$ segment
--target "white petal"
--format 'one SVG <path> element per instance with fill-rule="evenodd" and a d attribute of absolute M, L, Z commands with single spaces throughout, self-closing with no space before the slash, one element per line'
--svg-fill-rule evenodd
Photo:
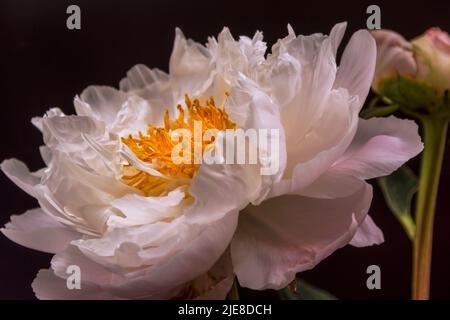
<path fill-rule="evenodd" d="M 266 43 L 263 40 L 263 35 L 261 31 L 257 31 L 253 37 L 254 38 L 250 38 L 243 36 L 239 37 L 239 46 L 241 50 L 244 54 L 248 62 L 248 69 L 250 73 L 249 76 L 253 78 L 251 73 L 265 61 L 265 54 L 267 47 Z"/>
<path fill-rule="evenodd" d="M 119 283 L 115 283 L 110 289 L 115 295 L 124 298 L 132 298 L 137 296 L 144 297 L 157 298 L 166 293 L 177 288 L 187 282 L 193 280 L 206 272 L 213 266 L 223 253 L 229 244 L 237 224 L 238 211 L 226 214 L 224 218 L 213 223 L 206 227 L 201 228 L 200 233 L 189 239 L 184 239 L 174 240 L 180 247 L 177 251 L 172 254 L 164 254 L 163 259 L 148 268 L 142 268 L 129 274 L 126 281 Z M 140 252 L 136 252 L 137 255 L 144 256 L 156 248 L 147 247 Z M 193 226 L 186 225 L 188 229 L 192 230 Z M 81 248 L 83 251 L 87 248 Z"/>
<path fill-rule="evenodd" d="M 182 284 L 177 288 L 152 294 L 153 289 L 148 286 L 148 292 L 142 291 L 136 291 L 131 284 L 127 290 L 121 289 L 127 286 L 129 282 L 144 280 L 141 276 L 122 276 L 92 261 L 82 254 L 76 247 L 70 246 L 63 252 L 56 254 L 52 260 L 52 270 L 41 270 L 32 286 L 38 298 L 43 299 L 162 299 L 224 299 L 229 291 L 234 279 L 229 253 L 224 254 L 214 265 L 211 269 L 191 281 Z M 68 290 L 66 283 L 68 277 L 67 268 L 72 265 L 79 266 L 81 273 L 81 288 L 77 290 Z"/>
<path fill-rule="evenodd" d="M 114 268 L 123 273 L 129 272 L 128 268 L 144 267 L 159 263 L 163 259 L 180 249 L 193 238 L 197 236 L 202 227 L 191 226 L 184 224 L 181 218 L 170 222 L 158 222 L 135 227 L 113 228 L 109 229 L 99 238 L 81 239 L 72 243 L 76 246 L 88 257 L 98 263 L 108 267 Z"/>
<path fill-rule="evenodd" d="M 56 275 L 61 278 L 66 279 L 71 275 L 67 273 L 68 266 L 75 265 L 79 267 L 81 272 L 81 279 L 83 283 L 89 283 L 101 286 L 106 286 L 112 283 L 114 274 L 109 270 L 91 260 L 84 255 L 76 246 L 70 245 L 63 251 L 56 254 L 51 261 L 51 267 L 55 274 Z"/>
<path fill-rule="evenodd" d="M 44 118 L 49 117 L 49 118 L 54 117 L 66 116 L 65 115 L 59 108 L 51 108 L 45 113 L 44 117 L 33 117 L 31 121 L 33 125 L 37 128 L 42 132 L 43 130 L 43 126 L 42 122 Z"/>
<path fill-rule="evenodd" d="M 244 53 L 241 49 L 238 42 L 233 37 L 230 31 L 227 27 L 224 27 L 218 36 L 218 39 L 213 38 L 209 38 L 208 49 L 215 63 L 215 68 L 219 74 L 221 74 L 226 80 L 231 82 L 233 79 L 232 73 L 236 72 L 242 72 L 247 73 L 248 61 Z"/>
<path fill-rule="evenodd" d="M 361 106 L 361 100 L 352 88 L 336 87 L 336 66 L 335 57 L 336 51 L 345 30 L 345 24 L 338 24 L 333 29 L 329 37 L 317 34 L 306 37 L 294 37 L 293 33 L 278 43 L 274 48 L 274 55 L 267 59 L 273 65 L 272 73 L 272 84 L 273 94 L 280 103 L 282 122 L 285 129 L 287 150 L 287 165 L 283 181 L 273 188 L 272 196 L 295 191 L 308 185 L 324 172 L 345 150 L 351 141 L 356 130 L 358 112 Z M 359 41 L 357 36 L 350 45 L 350 49 Z M 355 73 L 367 71 L 355 69 Z M 285 66 L 277 72 L 277 67 Z M 371 86 L 369 81 L 366 90 Z"/>
<path fill-rule="evenodd" d="M 181 187 L 169 192 L 168 196 L 152 197 L 146 197 L 135 194 L 125 195 L 124 197 L 117 199 L 112 202 L 112 206 L 118 209 L 123 213 L 125 217 L 117 216 L 111 216 L 108 221 L 108 225 L 113 227 L 124 226 L 142 225 L 144 224 L 153 223 L 167 219 L 173 219 L 181 214 L 182 208 L 180 205 L 182 201 L 185 197 L 185 193 Z"/>
<path fill-rule="evenodd" d="M 261 195 L 262 181 L 258 165 L 220 164 L 213 164 L 209 165 L 203 164 L 193 180 L 189 191 L 195 200 L 194 204 L 186 210 L 185 215 L 187 219 L 193 223 L 198 223 L 205 224 L 220 219 L 229 212 L 243 208 L 250 202 L 255 200 Z"/>
<path fill-rule="evenodd" d="M 24 191 L 30 195 L 34 197 L 35 195 L 34 190 L 33 192 L 33 187 L 39 183 L 41 179 L 31 173 L 26 165 L 22 162 L 16 159 L 7 159 L 2 162 L 0 166 L 2 171 L 18 186 Z"/>
<path fill-rule="evenodd" d="M 91 113 L 87 116 L 94 116 L 98 119 L 103 121 L 107 124 L 113 123 L 122 105 L 127 99 L 127 95 L 124 93 L 114 88 L 105 86 L 89 86 L 81 93 L 80 97 L 82 101 L 88 104 L 91 109 Z"/>
<path fill-rule="evenodd" d="M 116 118 L 109 128 L 109 131 L 114 133 L 121 137 L 127 136 L 131 134 L 134 135 L 140 132 L 146 132 L 149 124 L 156 125 L 162 124 L 165 110 L 156 108 L 152 108 L 148 101 L 136 96 L 130 96 L 121 107 L 117 114 Z"/>
<path fill-rule="evenodd" d="M 238 127 L 249 132 L 255 130 L 258 135 L 258 148 L 257 152 L 258 164 L 262 167 L 259 169 L 262 181 L 261 191 L 258 199 L 253 200 L 256 203 L 260 202 L 267 194 L 272 184 L 280 180 L 284 172 L 286 165 L 286 145 L 284 129 L 281 123 L 279 109 L 269 96 L 264 92 L 252 81 L 242 75 L 237 78 L 238 85 L 233 88 L 226 109 L 230 116 L 238 118 L 241 123 Z"/>
<path fill-rule="evenodd" d="M 92 118 L 85 116 L 59 116 L 49 117 L 47 116 L 42 119 L 42 125 L 44 140 L 47 147 L 54 151 L 65 153 L 70 157 L 72 161 L 94 172 L 106 175 L 115 176 L 119 169 L 119 159 L 115 153 L 119 144 L 118 138 L 109 134 L 106 130 L 104 123 Z"/>
<path fill-rule="evenodd" d="M 291 146 L 288 150 L 287 167 L 283 178 L 279 183 L 275 184 L 269 196 L 272 197 L 279 195 L 293 193 L 298 193 L 301 189 L 306 187 L 312 183 L 320 176 L 328 170 L 332 164 L 340 158 L 351 142 L 357 129 L 358 121 L 358 99 L 352 99 L 348 100 L 348 93 L 344 90 L 336 91 L 329 97 L 328 106 L 329 111 L 323 114 L 323 118 L 316 122 L 310 134 L 306 136 L 298 142 L 287 135 L 287 147 Z"/>
<path fill-rule="evenodd" d="M 80 238 L 80 234 L 58 222 L 39 208 L 30 210 L 21 215 L 15 215 L 11 216 L 11 222 L 7 223 L 4 228 L 0 229 L 3 234 L 11 240 L 23 246 L 33 249 L 45 252 L 54 253 L 64 250 L 69 244 L 73 240 Z"/>
<path fill-rule="evenodd" d="M 176 103 L 174 100 L 170 79 L 168 74 L 158 69 L 150 69 L 143 65 L 136 65 L 127 72 L 127 77 L 121 80 L 120 85 L 121 90 L 125 91 L 130 95 L 135 95 L 145 100 L 150 109 L 150 121 L 146 124 L 151 123 L 154 125 L 163 125 L 163 119 L 166 109 L 173 118 L 176 114 Z"/>
<path fill-rule="evenodd" d="M 107 219 L 112 214 L 111 205 L 112 201 L 129 193 L 135 193 L 136 191 L 118 180 L 114 177 L 103 176 L 89 171 L 73 162 L 68 156 L 60 152 L 56 152 L 51 166 L 46 171 L 44 176 L 42 185 L 37 186 L 33 189 L 40 204 L 46 211 L 66 220 L 70 224 L 74 224 L 82 230 L 95 234 L 104 230 Z"/>
<path fill-rule="evenodd" d="M 38 299 L 43 300 L 99 300 L 116 299 L 118 298 L 104 291 L 97 285 L 90 283 L 83 283 L 81 290 L 74 289 L 69 291 L 66 280 L 55 275 L 55 274 L 51 269 L 47 270 L 41 269 L 32 284 L 33 291 Z"/>
<path fill-rule="evenodd" d="M 210 52 L 215 64 L 215 69 L 228 83 L 233 84 L 234 82 L 234 73 L 241 73 L 255 80 L 259 74 L 259 69 L 265 61 L 265 57 L 266 45 L 263 41 L 263 37 L 261 32 L 256 32 L 252 39 L 244 36 L 239 37 L 238 42 L 234 39 L 230 31 L 227 27 L 224 27 L 218 36 L 218 40 L 210 36 L 207 47 Z"/>
<path fill-rule="evenodd" d="M 278 86 L 273 88 L 283 91 L 287 91 L 282 86 L 291 86 L 298 89 L 296 93 L 287 95 L 293 98 L 291 101 L 284 98 L 282 93 L 272 92 L 279 100 L 285 102 L 281 105 L 283 122 L 288 136 L 293 135 L 302 136 L 309 130 L 309 126 L 314 123 L 313 119 L 322 113 L 324 107 L 322 101 L 327 98 L 334 83 L 337 68 L 335 58 L 336 51 L 345 31 L 345 24 L 338 24 L 333 29 L 329 37 L 319 34 L 315 34 L 308 36 L 299 36 L 290 40 L 283 40 L 273 49 L 274 55 L 268 59 L 269 63 L 274 65 L 274 73 L 277 79 L 272 79 L 272 83 L 278 82 Z M 285 79 L 282 80 L 284 70 L 291 70 L 284 75 Z"/>
<path fill-rule="evenodd" d="M 301 70 L 302 67 L 299 61 L 288 53 L 284 52 L 278 56 L 278 59 L 273 59 L 269 78 L 272 94 L 277 101 L 284 112 L 288 112 L 291 110 L 285 110 L 283 109 L 295 108 L 300 106 L 295 106 L 293 102 L 301 88 L 302 83 Z"/>
<path fill-rule="evenodd" d="M 169 75 L 163 71 L 158 69 L 150 69 L 144 65 L 138 64 L 131 68 L 127 73 L 126 77 L 120 81 L 120 89 L 126 92 L 131 91 L 137 90 L 144 89 L 154 84 L 159 83 L 166 83 L 169 79 Z"/>
<path fill-rule="evenodd" d="M 183 97 L 185 93 L 192 95 L 196 95 L 203 84 L 209 77 L 212 69 L 211 62 L 211 57 L 207 49 L 203 46 L 189 39 L 186 39 L 180 29 L 176 29 L 176 35 L 173 50 L 170 58 L 169 71 L 172 83 L 172 87 L 177 89 L 176 96 Z"/>
<path fill-rule="evenodd" d="M 298 196 L 284 196 L 271 199 L 264 202 L 259 206 L 253 206 L 246 209 L 240 216 L 239 225 L 231 245 L 232 260 L 235 272 L 241 285 L 253 289 L 279 289 L 285 286 L 294 279 L 296 273 L 312 268 L 319 262 L 336 250 L 349 243 L 353 237 L 359 224 L 364 221 L 372 198 L 372 190 L 370 185 L 364 184 L 360 190 L 348 197 L 336 199 L 316 199 Z"/>
<path fill-rule="evenodd" d="M 354 139 L 344 155 L 334 166 L 334 170 L 353 175 L 362 179 L 369 179 L 390 174 L 401 166 L 407 161 L 422 151 L 423 147 L 418 131 L 418 126 L 414 121 L 408 120 L 402 120 L 393 116 L 386 118 L 375 118 L 367 120 L 360 119 L 357 133 Z"/>

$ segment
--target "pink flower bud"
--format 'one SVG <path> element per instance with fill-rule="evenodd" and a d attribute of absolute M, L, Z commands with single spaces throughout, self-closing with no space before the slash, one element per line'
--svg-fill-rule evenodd
<path fill-rule="evenodd" d="M 412 43 L 413 49 L 418 66 L 418 70 L 417 79 L 425 82 L 440 92 L 450 89 L 450 37 L 447 32 L 442 31 L 438 28 L 431 28 L 423 35 L 413 40 Z"/>
<path fill-rule="evenodd" d="M 414 58 L 411 44 L 407 41 L 399 34 L 395 32 L 387 30 L 377 30 L 372 32 L 372 36 L 375 38 L 377 45 L 377 58 L 375 74 L 373 82 L 373 87 L 375 91 L 379 92 L 379 86 L 380 81 L 393 76 L 399 75 L 413 77 L 417 74 L 417 64 Z"/>
<path fill-rule="evenodd" d="M 448 33 L 436 27 L 432 28 L 430 28 L 426 33 L 426 35 L 432 42 L 436 48 L 446 54 L 450 55 L 450 37 Z"/>

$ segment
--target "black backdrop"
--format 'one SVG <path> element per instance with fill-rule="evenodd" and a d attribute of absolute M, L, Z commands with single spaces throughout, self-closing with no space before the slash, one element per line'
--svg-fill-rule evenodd
<path fill-rule="evenodd" d="M 224 25 L 229 27 L 235 36 L 242 34 L 251 35 L 257 30 L 262 30 L 269 46 L 285 35 L 287 23 L 291 23 L 297 33 L 308 34 L 315 32 L 327 33 L 336 22 L 349 21 L 345 42 L 353 31 L 365 27 L 367 6 L 375 3 L 381 7 L 381 27 L 397 30 L 409 38 L 419 35 L 430 26 L 438 26 L 450 32 L 450 1 L 424 1 L 331 1 L 248 1 L 240 0 L 212 1 L 139 1 L 135 0 L 119 1 L 50 1 L 0 0 L 0 7 L 0 101 L 1 105 L 0 140 L 0 160 L 14 156 L 24 161 L 34 170 L 44 166 L 37 150 L 43 139 L 30 122 L 31 117 L 42 114 L 50 107 L 60 107 L 67 113 L 73 113 L 72 98 L 90 84 L 117 85 L 128 69 L 138 63 L 167 70 L 176 25 L 181 27 L 186 36 L 204 43 L 208 35 L 216 35 Z M 379 246 L 364 248 L 347 247 L 338 251 L 313 270 L 302 273 L 304 278 L 343 299 L 407 299 L 409 295 L 411 248 L 410 243 L 384 203 L 380 191 L 376 187 L 371 215 L 384 232 L 386 242 Z M 38 270 L 49 266 L 50 255 L 23 248 L 0 235 L 0 299 L 34 299 L 30 285 Z M 450 298 L 450 222 L 448 189 L 450 185 L 450 167 L 448 151 L 442 173 L 434 242 L 433 270 L 431 298 Z M 18 188 L 4 176 L 0 174 L 1 199 L 0 225 L 4 225 L 12 214 L 20 214 L 38 204 Z M 82 30 L 70 32 L 66 27 L 66 9 L 69 4 L 78 4 L 81 9 Z M 381 290 L 367 290 L 366 285 L 366 267 L 374 263 L 381 267 Z M 245 291 L 240 295 L 244 298 L 272 298 L 275 293 Z M 410 162 L 417 169 L 417 159 Z"/>

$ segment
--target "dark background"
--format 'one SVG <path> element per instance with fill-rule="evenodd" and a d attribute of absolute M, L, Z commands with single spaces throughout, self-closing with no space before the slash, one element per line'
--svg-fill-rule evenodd
<path fill-rule="evenodd" d="M 186 36 L 204 44 L 208 35 L 216 35 L 225 26 L 229 26 L 235 37 L 242 34 L 252 36 L 256 30 L 262 30 L 269 47 L 279 38 L 287 34 L 286 24 L 291 23 L 297 33 L 306 34 L 317 32 L 328 33 L 334 24 L 341 21 L 349 22 L 344 44 L 352 32 L 366 26 L 366 7 L 372 3 L 381 6 L 381 27 L 396 30 L 409 38 L 419 35 L 432 25 L 450 31 L 450 1 L 353 1 L 269 1 L 159 1 L 74 1 L 67 3 L 58 0 L 48 1 L 0 0 L 0 102 L 1 106 L 0 139 L 0 161 L 14 156 L 27 163 L 32 170 L 40 169 L 43 165 L 37 148 L 42 144 L 41 134 L 30 123 L 31 117 L 42 114 L 51 107 L 60 107 L 65 113 L 73 113 L 72 98 L 90 84 L 118 86 L 118 82 L 133 65 L 141 63 L 167 71 L 175 27 L 181 27 Z M 380 191 L 376 187 L 371 212 L 372 217 L 384 232 L 386 241 L 383 245 L 367 248 L 354 248 L 349 246 L 338 251 L 313 270 L 303 273 L 302 277 L 343 299 L 408 299 L 410 291 L 410 276 L 411 244 L 384 203 Z M 51 256 L 22 247 L 0 235 L 0 299 L 34 299 L 30 285 L 39 269 L 48 267 Z M 448 190 L 450 186 L 450 166 L 447 152 L 442 173 L 435 228 L 431 297 L 437 299 L 450 299 L 450 223 Z M 0 225 L 4 225 L 12 214 L 19 214 L 37 206 L 37 202 L 23 192 L 0 173 L 1 200 Z M 81 9 L 81 30 L 67 30 L 66 25 L 66 9 L 69 4 L 78 4 Z M 381 290 L 367 290 L 366 285 L 366 268 L 373 263 L 381 267 Z M 274 298 L 274 293 L 243 291 L 241 298 Z M 418 160 L 411 160 L 412 167 L 417 169 Z"/>

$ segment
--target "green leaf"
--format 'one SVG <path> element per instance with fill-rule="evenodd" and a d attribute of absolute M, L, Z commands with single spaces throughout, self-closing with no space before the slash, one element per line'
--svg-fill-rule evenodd
<path fill-rule="evenodd" d="M 285 300 L 336 300 L 337 298 L 328 292 L 308 283 L 305 281 L 300 279 L 296 279 L 287 287 L 278 291 L 280 299 Z"/>
<path fill-rule="evenodd" d="M 390 209 L 401 224 L 409 238 L 413 241 L 415 234 L 415 224 L 411 214 L 411 205 L 412 199 L 418 188 L 418 179 L 412 170 L 405 166 L 403 166 L 389 176 L 378 178 L 378 183 L 382 191 L 387 204 Z"/>

